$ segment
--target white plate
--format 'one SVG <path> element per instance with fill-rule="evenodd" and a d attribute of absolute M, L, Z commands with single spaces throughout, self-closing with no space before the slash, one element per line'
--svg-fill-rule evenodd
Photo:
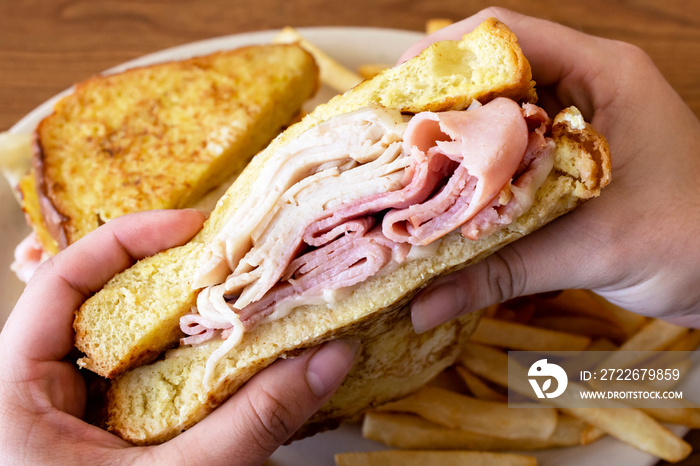
<path fill-rule="evenodd" d="M 362 63 L 394 63 L 405 49 L 423 36 L 418 32 L 371 28 L 327 27 L 323 28 L 300 28 L 303 35 L 352 70 Z M 271 465 L 334 465 L 333 457 L 336 453 L 354 451 L 367 451 L 383 449 L 383 445 L 361 438 L 358 425 L 344 425 L 337 430 L 323 433 L 281 448 L 272 457 Z M 0 326 L 4 322 L 23 287 L 9 270 L 14 247 L 29 231 L 9 188 L 4 181 L 0 181 L 0 231 L 3 240 L 0 246 Z M 596 466 L 602 464 L 614 464 L 618 466 L 650 466 L 656 463 L 656 459 L 610 438 L 605 438 L 592 445 L 572 448 L 530 453 L 538 458 L 540 465 Z M 246 45 L 269 43 L 276 31 L 263 31 L 254 33 L 227 36 L 197 42 L 169 49 L 142 57 L 108 70 L 114 72 L 133 67 L 209 53 L 219 50 L 236 48 Z M 53 105 L 69 89 L 42 104 L 15 125 L 10 131 L 17 133 L 30 133 L 43 117 L 49 114 Z M 324 101 L 333 94 L 327 89 L 322 89 L 315 101 Z M 685 429 L 675 427 L 675 432 L 682 433 Z"/>

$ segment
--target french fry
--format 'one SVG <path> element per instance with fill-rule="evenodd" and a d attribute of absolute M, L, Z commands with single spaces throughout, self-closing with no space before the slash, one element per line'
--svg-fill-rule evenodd
<path fill-rule="evenodd" d="M 379 412 L 368 412 L 363 419 L 362 433 L 365 438 L 376 441 L 393 448 L 441 450 L 446 449 L 458 449 L 488 451 L 529 451 L 588 444 L 602 437 L 602 432 L 578 419 L 567 415 L 560 415 L 555 429 L 551 436 L 546 439 L 527 438 L 523 439 L 505 439 L 442 426 L 410 414 Z"/>
<path fill-rule="evenodd" d="M 426 386 L 403 399 L 382 405 L 376 409 L 380 411 L 399 412 L 416 414 L 428 420 L 447 427 L 455 428 L 477 433 L 511 439 L 534 438 L 545 439 L 552 435 L 556 427 L 558 413 L 552 408 L 510 408 L 508 404 L 481 400 L 431 386 Z"/>
<path fill-rule="evenodd" d="M 456 392 L 463 393 L 468 389 L 462 377 L 457 372 L 455 365 L 444 370 L 431 380 L 427 385 L 434 386 Z"/>
<path fill-rule="evenodd" d="M 500 350 L 485 345 L 469 342 L 463 348 L 457 360 L 459 364 L 465 367 L 473 373 L 484 379 L 497 384 L 503 387 L 508 387 L 508 358 L 507 354 Z"/>
<path fill-rule="evenodd" d="M 554 297 L 548 299 L 544 299 L 539 302 L 537 307 L 540 312 L 558 314 L 563 313 L 569 316 L 573 314 L 577 315 L 586 316 L 616 324 L 618 324 L 617 320 L 596 298 L 593 293 L 588 290 L 582 289 L 568 289 L 562 291 Z"/>
<path fill-rule="evenodd" d="M 601 358 L 601 352 L 615 351 L 617 349 L 617 345 L 616 345 L 606 338 L 599 338 L 592 341 L 585 351 L 575 358 L 567 359 L 561 363 L 562 367 L 566 370 L 567 374 L 577 374 L 584 370 L 590 370 L 598 364 Z"/>
<path fill-rule="evenodd" d="M 588 317 L 600 321 L 612 323 L 615 328 L 614 333 L 600 333 L 596 335 L 620 335 L 619 341 L 625 340 L 638 331 L 646 321 L 646 317 L 633 313 L 613 304 L 591 291 L 583 289 L 564 290 L 558 295 L 552 298 L 543 300 L 539 307 L 543 314 L 559 314 L 563 313 L 569 315 L 573 314 L 583 317 Z M 578 326 L 574 321 L 567 326 L 560 326 L 556 328 L 572 331 Z M 585 322 L 586 318 L 580 321 Z"/>
<path fill-rule="evenodd" d="M 316 61 L 319 67 L 321 81 L 335 90 L 339 92 L 344 92 L 354 87 L 363 80 L 360 76 L 345 67 L 329 56 L 315 45 L 304 38 L 293 27 L 284 27 L 277 35 L 272 42 L 277 43 L 298 43 L 312 55 Z"/>
<path fill-rule="evenodd" d="M 528 324 L 535 313 L 537 302 L 535 298 L 526 296 L 527 297 L 516 298 L 495 306 L 495 310 L 492 314 L 486 313 L 484 317 L 491 317 L 499 320 L 524 324 Z"/>
<path fill-rule="evenodd" d="M 575 439 L 582 445 L 587 445 L 591 444 L 605 436 L 605 433 L 596 427 L 590 425 L 575 417 L 560 412 L 558 424 L 554 434 L 547 440 L 561 442 L 564 440 L 571 441 Z"/>
<path fill-rule="evenodd" d="M 650 416 L 641 410 L 633 408 L 562 408 L 562 411 L 595 426 L 612 436 L 638 449 L 670 462 L 677 462 L 687 457 L 693 449 L 688 443 L 660 424 Z"/>
<path fill-rule="evenodd" d="M 684 335 L 688 333 L 689 329 L 661 320 L 653 319 L 646 324 L 641 330 L 620 346 L 619 351 L 614 352 L 607 358 L 598 365 L 598 370 L 605 368 L 623 369 L 633 366 L 643 360 L 648 356 L 643 352 L 650 351 L 658 351 L 665 350 L 681 339 Z"/>
<path fill-rule="evenodd" d="M 588 445 L 593 443 L 606 435 L 602 430 L 594 426 L 589 425 L 577 418 L 571 418 L 581 422 L 585 426 L 581 433 L 581 445 Z"/>
<path fill-rule="evenodd" d="M 335 455 L 336 466 L 430 466 L 434 465 L 443 466 L 459 466 L 467 464 L 473 466 L 537 466 L 537 461 L 534 457 L 509 453 L 499 453 L 464 451 L 413 451 L 388 450 L 384 451 L 343 453 Z"/>
<path fill-rule="evenodd" d="M 363 64 L 358 67 L 358 74 L 364 79 L 370 79 L 391 66 L 387 64 L 373 64 Z"/>
<path fill-rule="evenodd" d="M 590 345 L 586 349 L 586 351 L 614 351 L 618 349 L 618 346 L 613 343 L 613 342 L 606 338 L 598 338 L 593 340 Z"/>
<path fill-rule="evenodd" d="M 653 319 L 644 326 L 632 337 L 619 347 L 619 351 L 659 351 L 667 349 L 682 338 L 689 330 L 683 327 L 661 320 Z"/>
<path fill-rule="evenodd" d="M 426 22 L 425 33 L 428 35 L 433 33 L 453 23 L 453 21 L 449 19 L 443 18 L 434 18 L 430 19 Z"/>
<path fill-rule="evenodd" d="M 668 347 L 668 351 L 695 351 L 700 345 L 700 329 L 694 329 L 689 331 L 686 335 L 681 338 L 675 343 Z"/>
<path fill-rule="evenodd" d="M 679 368 L 682 379 L 692 367 L 692 355 L 700 343 L 700 329 L 688 330 L 686 334 L 671 345 L 663 352 L 649 361 L 647 366 L 656 368 L 671 369 L 675 367 Z"/>
<path fill-rule="evenodd" d="M 489 401 L 494 401 L 503 403 L 507 403 L 507 396 L 495 390 L 478 377 L 463 367 L 457 365 L 456 371 L 464 381 L 470 391 L 476 398 Z"/>
<path fill-rule="evenodd" d="M 500 307 L 500 304 L 495 304 L 483 309 L 483 317 L 492 318 L 496 318 L 498 311 Z"/>
<path fill-rule="evenodd" d="M 484 317 L 480 321 L 470 340 L 474 342 L 516 350 L 531 351 L 580 351 L 586 348 L 592 340 L 588 337 L 515 323 L 502 321 Z"/>
<path fill-rule="evenodd" d="M 684 399 L 664 400 L 663 404 L 652 407 L 644 400 L 624 399 L 626 401 L 577 398 L 578 392 L 590 389 L 572 380 L 563 395 L 545 400 L 558 413 L 556 425 L 549 437 L 544 438 L 542 425 L 535 438 L 527 439 L 512 432 L 503 437 L 498 428 L 506 418 L 497 409 L 505 407 L 509 397 L 490 384 L 497 385 L 526 398 L 537 400 L 527 377 L 528 370 L 510 357 L 504 348 L 527 351 L 590 351 L 590 359 L 583 353 L 577 358 L 559 363 L 566 367 L 568 373 L 578 373 L 573 366 L 591 370 L 631 368 L 642 361 L 645 368 L 677 369 L 682 373 L 688 372 L 692 363 L 687 354 L 678 354 L 700 348 L 700 330 L 691 330 L 659 320 L 645 318 L 614 305 L 588 290 L 566 290 L 556 295 L 535 296 L 518 302 L 502 304 L 486 313 L 470 342 L 462 349 L 451 374 L 460 376 L 473 398 L 450 392 L 418 393 L 418 399 L 408 398 L 395 403 L 409 403 L 403 406 L 392 403 L 391 411 L 368 413 L 362 428 L 365 436 L 394 448 L 523 451 L 574 445 L 587 445 L 607 435 L 669 462 L 677 462 L 687 457 L 693 449 L 688 443 L 663 426 L 661 422 L 700 428 L 700 405 Z M 679 380 L 625 381 L 622 385 L 607 384 L 599 389 L 617 391 L 665 391 L 674 388 Z M 475 409 L 454 401 L 452 397 L 467 398 L 469 402 L 486 403 Z M 600 352 L 611 352 L 610 356 L 599 364 Z M 526 409 L 533 414 L 541 408 L 510 408 L 511 411 Z M 648 359 L 652 351 L 665 351 L 663 355 Z M 489 415 L 493 418 L 490 425 L 486 420 Z M 588 381 L 594 388 L 599 382 Z M 519 312 L 523 306 L 529 312 Z"/>
<path fill-rule="evenodd" d="M 560 332 L 564 331 L 591 338 L 606 338 L 620 342 L 624 341 L 626 337 L 621 328 L 609 322 L 589 316 L 577 315 L 536 315 L 530 322 L 531 325 L 538 327 Z"/>
<path fill-rule="evenodd" d="M 555 405 L 563 412 L 576 417 L 610 435 L 641 450 L 671 462 L 679 461 L 689 455 L 692 450 L 690 445 L 640 409 L 628 407 L 618 402 L 608 402 L 606 408 L 589 407 L 585 408 L 571 408 L 569 395 L 574 390 L 584 389 L 571 382 L 565 393 L 558 398 L 549 399 L 548 402 Z M 475 373 L 495 383 L 508 387 L 508 356 L 504 353 L 485 346 L 479 348 L 467 343 L 467 349 L 460 354 L 459 361 Z M 511 383 L 509 388 L 529 397 L 534 396 L 526 387 Z M 523 367 L 516 367 L 515 371 L 526 380 L 527 370 Z M 489 365 L 499 368 L 490 372 Z M 510 364 L 518 364 L 511 360 Z"/>
<path fill-rule="evenodd" d="M 673 400 L 668 400 L 672 407 L 664 408 L 640 408 L 645 412 L 657 420 L 664 422 L 681 425 L 693 428 L 700 428 L 700 406 L 690 401 L 682 399 L 677 399 Z"/>

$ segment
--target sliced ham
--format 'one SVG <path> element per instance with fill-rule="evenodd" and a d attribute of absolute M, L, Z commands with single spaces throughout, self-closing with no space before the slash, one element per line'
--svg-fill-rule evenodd
<path fill-rule="evenodd" d="M 14 260 L 10 266 L 10 268 L 23 283 L 28 283 L 31 278 L 40 265 L 47 257 L 35 233 L 31 232 L 28 236 L 23 239 L 16 247 L 14 253 Z"/>
<path fill-rule="evenodd" d="M 499 98 L 467 111 L 417 114 L 406 126 L 399 114 L 372 108 L 341 116 L 308 131 L 275 156 L 278 164 L 268 163 L 260 177 L 268 183 L 238 209 L 212 248 L 198 274 L 197 287 L 212 282 L 198 297 L 198 312 L 184 318 L 181 327 L 188 336 L 183 342 L 200 342 L 219 337 L 240 339 L 242 332 L 264 322 L 285 316 L 298 305 L 329 303 L 325 294 L 331 290 L 346 290 L 379 273 L 387 273 L 418 254 L 409 254 L 412 248 L 430 248 L 447 233 L 460 229 L 467 238 L 477 239 L 506 226 L 531 207 L 535 194 L 551 170 L 553 142 L 544 135 L 551 121 L 541 108 L 527 104 L 522 107 L 508 99 Z"/>
<path fill-rule="evenodd" d="M 466 237 L 473 240 L 489 235 L 511 223 L 522 214 L 530 209 L 534 201 L 537 190 L 541 187 L 552 168 L 554 161 L 552 155 L 554 143 L 551 139 L 545 137 L 545 132 L 550 120 L 542 108 L 527 103 L 523 111 L 529 125 L 540 124 L 530 133 L 527 150 L 512 182 L 506 185 L 499 195 L 493 201 L 470 220 L 461 226 L 461 233 Z"/>
<path fill-rule="evenodd" d="M 410 160 L 394 161 L 400 154 L 400 140 L 406 125 L 400 112 L 379 108 L 365 108 L 327 121 L 307 131 L 275 153 L 262 169 L 258 178 L 265 181 L 265 185 L 253 190 L 228 220 L 220 235 L 211 242 L 210 249 L 198 269 L 193 286 L 199 288 L 220 283 L 233 271 L 246 272 L 259 265 L 260 256 L 245 258 L 254 246 L 260 251 L 260 242 L 267 240 L 274 229 L 268 228 L 280 211 L 288 211 L 295 205 L 293 218 L 295 222 L 314 219 L 325 209 L 349 199 L 365 197 L 378 189 L 393 190 L 400 186 L 403 172 Z M 329 194 L 336 194 L 337 200 L 328 199 Z M 340 182 L 340 176 L 348 179 Z M 277 223 L 289 220 L 282 218 Z M 337 186 L 344 186 L 344 192 Z M 310 178 L 316 182 L 309 183 Z"/>
<path fill-rule="evenodd" d="M 528 144 L 528 128 L 520 106 L 510 99 L 498 98 L 488 104 L 466 112 L 421 113 L 412 119 L 404 134 L 404 146 L 407 150 L 415 148 L 431 157 L 441 154 L 459 164 L 444 186 L 431 198 L 421 203 L 390 211 L 384 218 L 383 225 L 384 235 L 395 241 L 426 245 L 464 224 L 490 203 L 512 178 L 522 160 Z"/>

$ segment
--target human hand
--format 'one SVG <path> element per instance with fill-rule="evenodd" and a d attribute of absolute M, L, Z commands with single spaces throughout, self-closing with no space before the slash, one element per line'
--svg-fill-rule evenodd
<path fill-rule="evenodd" d="M 116 273 L 141 258 L 185 242 L 200 229 L 204 217 L 196 211 L 155 211 L 135 214 L 113 220 L 42 264 L 30 281 L 0 335 L 0 459 L 11 464 L 59 463 L 82 464 L 122 463 L 127 464 L 176 464 L 197 462 L 204 464 L 259 464 L 294 433 L 331 395 L 341 382 L 352 363 L 358 348 L 353 344 L 337 341 L 309 351 L 297 358 L 278 361 L 252 379 L 229 400 L 193 428 L 164 444 L 150 447 L 135 447 L 114 435 L 82 421 L 85 409 L 86 387 L 75 365 L 65 359 L 73 347 L 73 313 L 78 306 Z"/>
<path fill-rule="evenodd" d="M 402 57 L 402 61 L 414 55 L 434 41 L 460 38 L 488 17 L 497 17 L 515 33 L 532 68 L 542 106 L 551 114 L 573 104 L 607 139 L 611 150 L 613 181 L 600 196 L 542 229 L 504 248 L 478 264 L 441 278 L 418 295 L 412 303 L 412 317 L 416 331 L 424 331 L 464 313 L 518 296 L 567 288 L 590 288 L 612 302 L 632 311 L 690 326 L 700 327 L 700 186 L 697 179 L 700 174 L 700 123 L 643 51 L 629 44 L 590 36 L 554 23 L 528 17 L 501 8 L 491 8 L 441 30 L 410 48 Z"/>

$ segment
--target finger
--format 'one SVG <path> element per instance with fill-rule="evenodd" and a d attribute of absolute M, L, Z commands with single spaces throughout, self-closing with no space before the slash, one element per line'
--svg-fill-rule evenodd
<path fill-rule="evenodd" d="M 411 312 L 414 329 L 421 333 L 461 315 L 516 297 L 548 291 L 570 288 L 593 288 L 614 282 L 620 274 L 605 262 L 614 263 L 625 250 L 620 249 L 615 253 L 616 242 L 601 229 L 597 237 L 592 239 L 584 225 L 595 224 L 595 201 L 591 202 L 568 214 L 565 221 L 557 221 L 507 246 L 476 264 L 439 279 L 418 294 L 411 304 Z"/>
<path fill-rule="evenodd" d="M 73 313 L 87 297 L 102 287 L 107 280 L 139 259 L 185 242 L 195 234 L 201 226 L 204 218 L 201 213 L 194 211 L 171 211 L 165 210 L 138 213 L 114 219 L 86 236 L 42 264 L 30 281 L 7 322 L 3 334 L 5 344 L 13 348 L 15 355 L 22 355 L 17 360 L 28 358 L 38 360 L 59 360 L 66 356 L 73 346 Z"/>
<path fill-rule="evenodd" d="M 278 361 L 254 377 L 230 399 L 206 418 L 188 431 L 159 448 L 159 453 L 167 464 L 178 458 L 169 457 L 185 450 L 203 464 L 213 465 L 222 464 L 260 464 L 297 431 L 307 419 L 327 401 L 340 384 L 352 365 L 360 349 L 360 342 L 332 341 L 297 358 Z"/>
<path fill-rule="evenodd" d="M 401 58 L 400 63 L 415 55 L 432 43 L 439 40 L 459 40 L 465 34 L 470 32 L 489 17 L 495 17 L 507 25 L 515 34 L 526 58 L 530 63 L 534 77 L 539 87 L 556 85 L 557 94 L 563 106 L 576 105 L 588 120 L 593 118 L 593 109 L 604 107 L 610 102 L 615 93 L 614 82 L 606 73 L 606 68 L 601 57 L 608 57 L 609 62 L 616 59 L 610 54 L 616 50 L 610 46 L 611 41 L 591 36 L 553 22 L 530 17 L 502 8 L 488 8 L 471 17 L 446 27 L 428 36 L 408 49 Z"/>

